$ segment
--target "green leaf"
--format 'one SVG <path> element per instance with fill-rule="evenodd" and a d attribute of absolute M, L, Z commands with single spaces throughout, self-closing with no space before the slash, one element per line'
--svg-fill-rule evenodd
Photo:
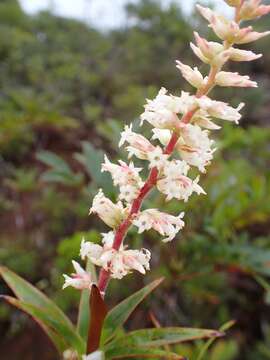
<path fill-rule="evenodd" d="M 47 165 L 53 168 L 57 169 L 62 172 L 66 173 L 71 171 L 71 170 L 68 164 L 60 157 L 52 152 L 48 151 L 42 151 L 37 154 L 37 159 L 41 161 Z"/>
<path fill-rule="evenodd" d="M 155 347 L 159 347 L 171 344 L 174 344 L 182 342 L 201 339 L 208 338 L 214 338 L 219 337 L 223 335 L 221 332 L 213 330 L 190 328 L 168 327 L 166 328 L 161 328 L 147 329 L 137 330 L 124 335 L 123 337 L 118 338 L 109 344 L 107 348 L 109 349 L 112 347 L 119 346 L 123 347 L 124 346 Z"/>
<path fill-rule="evenodd" d="M 37 321 L 47 333 L 57 347 L 61 345 L 60 349 L 63 350 L 64 342 L 66 345 L 65 349 L 70 348 L 77 350 L 79 354 L 83 354 L 85 351 L 85 347 L 84 343 L 81 338 L 77 336 L 73 329 L 54 318 L 54 313 L 48 310 L 44 311 L 44 309 L 25 302 L 9 296 L 0 296 L 3 298 L 9 303 L 14 306 L 20 309 L 28 314 L 33 317 L 33 319 Z M 63 340 L 59 345 L 58 342 L 62 338 Z M 55 334 L 56 335 L 55 339 L 56 343 L 55 344 L 54 338 Z M 45 330 L 49 329 L 49 333 Z"/>
<path fill-rule="evenodd" d="M 199 360 L 203 359 L 204 355 L 205 355 L 208 349 L 212 344 L 215 340 L 215 338 L 212 338 L 207 341 L 202 348 L 197 358 L 197 360 Z M 235 322 L 236 321 L 232 320 L 228 322 L 221 326 L 219 330 L 221 331 L 225 331 L 229 329 L 230 327 L 234 326 Z"/>
<path fill-rule="evenodd" d="M 43 181 L 50 182 L 54 182 L 59 183 L 70 186 L 75 186 L 81 184 L 83 180 L 83 174 L 78 174 L 74 173 L 67 163 L 60 157 L 52 152 L 48 151 L 42 151 L 37 154 L 37 159 L 51 167 L 51 169 L 45 172 L 42 176 Z"/>
<path fill-rule="evenodd" d="M 101 339 L 101 344 L 103 344 L 113 337 L 117 331 L 125 322 L 138 305 L 144 300 L 146 296 L 150 293 L 157 287 L 158 287 L 163 280 L 163 278 L 159 278 L 161 279 L 156 280 L 151 283 L 124 300 L 112 309 L 107 315 L 105 319 Z"/>
<path fill-rule="evenodd" d="M 82 144 L 82 153 L 77 153 L 74 155 L 75 159 L 81 163 L 85 168 L 87 172 L 97 187 L 103 188 L 107 192 L 113 193 L 113 189 L 112 182 L 110 176 L 106 173 L 102 173 L 100 170 L 102 164 L 104 160 L 104 152 L 93 147 L 91 143 L 84 141 Z"/>
<path fill-rule="evenodd" d="M 36 288 L 32 285 L 7 268 L 2 266 L 0 268 L 0 274 L 19 300 L 24 303 L 37 308 L 42 309 L 43 312 L 49 314 L 53 317 L 54 321 L 58 323 L 63 327 L 71 334 L 73 339 L 72 342 L 83 343 L 83 341 L 80 336 L 76 332 L 74 326 L 64 313 L 52 301 Z"/>
<path fill-rule="evenodd" d="M 58 351 L 61 356 L 65 350 L 69 347 L 62 336 L 58 334 L 55 330 L 45 325 L 40 319 L 36 318 L 34 318 L 34 319 L 47 335 L 51 340 L 54 345 Z M 0 294 L 0 297 L 7 301 L 12 305 L 24 311 L 20 305 L 14 302 L 16 299 L 6 296 L 1 296 Z"/>
<path fill-rule="evenodd" d="M 80 301 L 78 319 L 77 326 L 77 330 L 81 336 L 86 342 L 87 339 L 90 320 L 89 302 L 90 294 L 90 290 L 84 289 L 81 293 L 81 297 Z M 97 282 L 96 275 L 96 273 L 94 265 L 89 261 L 87 261 L 87 266 L 86 264 L 87 271 L 91 273 L 91 277 L 93 280 L 93 282 Z"/>
<path fill-rule="evenodd" d="M 136 359 L 143 358 L 155 359 L 159 358 L 174 360 L 183 360 L 185 359 L 181 356 L 172 352 L 164 351 L 164 350 L 135 347 L 116 347 L 111 349 L 105 353 L 106 357 L 106 359 L 110 360 L 117 359 L 121 359 L 134 358 Z"/>

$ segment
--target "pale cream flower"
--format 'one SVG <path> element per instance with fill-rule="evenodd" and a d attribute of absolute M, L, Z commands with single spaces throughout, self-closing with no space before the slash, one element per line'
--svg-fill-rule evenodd
<path fill-rule="evenodd" d="M 270 34 L 269 31 L 261 33 L 255 32 L 251 26 L 244 28 L 240 28 L 238 24 L 234 21 L 229 21 L 223 16 L 217 14 L 209 8 L 204 7 L 197 4 L 197 8 L 201 14 L 210 24 L 209 26 L 212 28 L 218 37 L 231 43 L 243 44 L 255 41 L 261 38 Z"/>
<path fill-rule="evenodd" d="M 156 209 L 149 209 L 143 211 L 137 215 L 135 219 L 133 220 L 133 224 L 138 227 L 138 232 L 141 233 L 152 228 L 162 235 L 167 237 L 162 242 L 168 242 L 172 240 L 176 235 L 184 226 L 184 221 L 182 220 L 184 213 L 180 213 L 177 217 L 161 212 Z"/>
<path fill-rule="evenodd" d="M 180 200 L 187 202 L 189 198 L 195 191 L 198 195 L 202 194 L 206 194 L 202 187 L 198 185 L 199 177 L 193 180 L 188 177 L 183 175 L 179 175 L 178 177 L 173 178 L 169 176 L 161 178 L 157 183 L 157 187 L 160 192 L 166 195 L 166 200 L 168 201 L 174 198 Z"/>
<path fill-rule="evenodd" d="M 238 62 L 249 61 L 253 61 L 258 59 L 262 57 L 262 54 L 255 54 L 254 52 L 246 50 L 239 49 L 231 47 L 229 51 L 230 53 L 230 60 Z"/>
<path fill-rule="evenodd" d="M 122 203 L 120 201 L 116 204 L 113 203 L 109 198 L 105 197 L 103 192 L 100 188 L 98 194 L 94 197 L 92 206 L 90 209 L 89 214 L 95 213 L 99 216 L 101 220 L 109 226 L 113 228 L 117 227 L 123 219 L 124 218 L 126 213 L 126 209 L 124 208 Z"/>
<path fill-rule="evenodd" d="M 251 20 L 260 17 L 269 13 L 270 11 L 270 5 L 261 5 L 261 0 L 246 0 L 241 7 L 240 11 L 239 16 L 242 20 Z"/>
<path fill-rule="evenodd" d="M 151 257 L 151 253 L 147 249 L 135 250 L 125 249 L 122 245 L 119 250 L 113 249 L 113 244 L 115 233 L 112 231 L 107 233 L 102 234 L 103 239 L 102 241 L 103 245 L 100 245 L 89 242 L 82 241 L 81 246 L 80 252 L 81 256 L 86 257 L 94 264 L 101 267 L 110 272 L 111 276 L 114 278 L 120 279 L 129 273 L 133 270 L 135 270 L 145 275 L 145 271 L 150 269 L 149 262 Z"/>
<path fill-rule="evenodd" d="M 73 266 L 75 270 L 75 273 L 72 273 L 71 276 L 64 274 L 65 282 L 63 286 L 63 289 L 70 286 L 75 288 L 79 290 L 88 289 L 90 289 L 93 284 L 91 277 L 91 275 L 82 268 L 79 263 L 75 262 L 77 261 L 72 261 Z"/>
<path fill-rule="evenodd" d="M 194 69 L 189 66 L 184 64 L 181 62 L 177 60 L 176 63 L 177 63 L 176 67 L 181 71 L 182 75 L 190 84 L 196 88 L 200 88 L 207 83 L 207 78 L 205 79 L 196 66 Z"/>
<path fill-rule="evenodd" d="M 221 71 L 216 75 L 215 79 L 215 83 L 220 86 L 233 87 L 256 87 L 258 86 L 256 82 L 251 80 L 249 76 L 244 76 L 237 73 Z"/>
<path fill-rule="evenodd" d="M 102 171 L 106 171 L 110 172 L 115 186 L 119 186 L 120 191 L 119 198 L 121 200 L 123 200 L 129 203 L 133 201 L 137 196 L 140 190 L 140 189 L 144 184 L 138 173 L 143 169 L 141 168 L 136 168 L 132 162 L 128 165 L 124 162 L 120 160 L 119 164 L 114 164 L 110 162 L 105 154 L 105 160 L 102 166 Z"/>
<path fill-rule="evenodd" d="M 236 7 L 240 5 L 241 4 L 241 0 L 225 0 L 225 1 L 229 6 Z"/>
<path fill-rule="evenodd" d="M 181 100 L 179 97 L 175 97 L 167 94 L 167 90 L 165 88 L 161 88 L 158 94 L 155 99 L 151 100 L 147 99 L 147 103 L 145 106 L 145 110 L 141 117 L 141 125 L 145 121 L 149 122 L 153 126 L 157 128 L 170 128 L 174 129 L 178 126 L 179 120 L 177 115 L 180 111 L 181 104 Z"/>
<path fill-rule="evenodd" d="M 143 160 L 147 160 L 148 158 L 148 153 L 153 151 L 155 148 L 145 137 L 132 131 L 132 125 L 129 126 L 125 126 L 125 130 L 121 133 L 121 139 L 118 146 L 122 146 L 126 142 L 130 145 L 126 147 L 130 158 L 134 155 L 138 158 Z"/>
<path fill-rule="evenodd" d="M 225 49 L 223 45 L 219 43 L 210 41 L 208 41 L 200 36 L 197 32 L 194 32 L 194 34 L 197 46 L 196 46 L 192 43 L 190 43 L 191 48 L 195 54 L 195 55 L 199 57 L 199 59 L 205 63 L 220 67 L 229 59 L 230 55 L 230 51 Z"/>
<path fill-rule="evenodd" d="M 244 107 L 244 103 L 240 103 L 238 107 L 234 108 L 228 105 L 227 103 L 219 101 L 211 100 L 209 97 L 205 96 L 200 97 L 202 98 L 197 99 L 197 102 L 201 109 L 207 111 L 210 116 L 221 119 L 238 123 L 242 115 L 238 112 Z"/>
<path fill-rule="evenodd" d="M 155 167 L 159 169 L 162 169 L 167 161 L 168 155 L 165 155 L 160 147 L 156 147 L 153 151 L 148 153 L 148 159 L 150 163 L 149 166 L 150 168 L 154 168 Z"/>

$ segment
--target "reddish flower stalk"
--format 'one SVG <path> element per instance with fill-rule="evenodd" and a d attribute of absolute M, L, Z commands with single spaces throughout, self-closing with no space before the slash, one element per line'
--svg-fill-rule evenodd
<path fill-rule="evenodd" d="M 118 250 L 123 242 L 128 230 L 132 223 L 132 219 L 139 211 L 141 207 L 143 201 L 148 194 L 153 188 L 156 184 L 158 177 L 159 173 L 157 168 L 153 168 L 150 172 L 147 180 L 144 185 L 141 189 L 139 194 L 137 198 L 133 201 L 131 209 L 127 217 L 119 226 L 116 232 L 113 247 L 116 250 Z M 105 294 L 106 289 L 110 279 L 110 273 L 102 268 L 99 277 L 98 286 L 101 293 Z M 173 152 L 176 144 L 180 136 L 175 132 L 174 132 L 168 144 L 164 150 L 164 154 L 169 155 Z M 180 120 L 184 123 L 188 123 L 191 119 L 195 111 L 190 111 Z"/>

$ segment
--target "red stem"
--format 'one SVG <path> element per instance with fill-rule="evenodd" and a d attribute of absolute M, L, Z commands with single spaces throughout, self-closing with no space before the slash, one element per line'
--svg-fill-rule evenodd
<path fill-rule="evenodd" d="M 156 184 L 158 177 L 159 173 L 157 168 L 152 168 L 149 175 L 147 180 L 144 185 L 141 189 L 139 194 L 137 198 L 133 201 L 130 212 L 127 217 L 119 226 L 116 232 L 114 242 L 112 247 L 118 251 L 122 243 L 130 226 L 131 226 L 133 217 L 140 211 L 141 206 L 144 199 Z M 110 278 L 110 273 L 103 269 L 101 269 L 99 279 L 98 285 L 100 292 L 104 294 Z M 174 150 L 176 144 L 179 138 L 178 134 L 174 132 L 168 144 L 164 150 L 164 154 L 170 155 Z M 181 120 L 185 123 L 189 122 L 193 115 L 195 111 L 187 113 Z"/>

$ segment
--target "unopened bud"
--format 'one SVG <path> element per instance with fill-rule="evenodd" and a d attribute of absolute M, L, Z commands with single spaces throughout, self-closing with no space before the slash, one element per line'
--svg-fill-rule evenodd
<path fill-rule="evenodd" d="M 241 4 L 241 0 L 225 0 L 225 1 L 228 5 L 232 7 L 236 7 L 240 5 Z"/>
<path fill-rule="evenodd" d="M 250 1 L 245 1 L 242 6 L 239 14 L 241 19 L 244 20 L 250 20 L 260 17 L 269 13 L 270 11 L 270 5 L 260 5 L 261 1 L 262 0 L 248 0 Z"/>

